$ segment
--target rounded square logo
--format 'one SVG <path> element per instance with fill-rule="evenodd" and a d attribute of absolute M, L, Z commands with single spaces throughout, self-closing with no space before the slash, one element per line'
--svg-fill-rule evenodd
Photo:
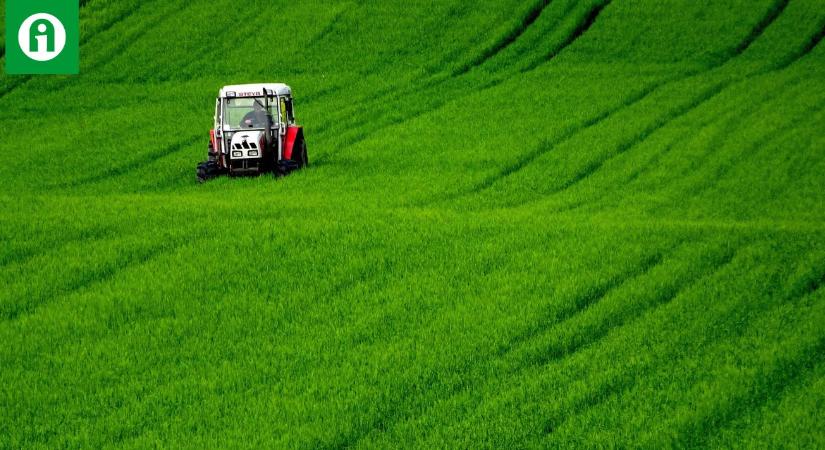
<path fill-rule="evenodd" d="M 79 0 L 6 0 L 6 74 L 77 74 L 79 70 Z"/>

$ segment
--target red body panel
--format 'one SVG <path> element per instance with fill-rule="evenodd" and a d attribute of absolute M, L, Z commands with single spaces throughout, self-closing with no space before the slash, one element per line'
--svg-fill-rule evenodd
<path fill-rule="evenodd" d="M 222 151 L 221 144 L 222 139 L 217 137 L 214 129 L 210 129 L 210 140 L 213 152 L 217 152 L 219 155 L 219 165 L 222 167 L 227 167 L 224 155 Z"/>
<path fill-rule="evenodd" d="M 284 147 L 284 151 L 283 155 L 284 159 L 291 159 L 294 146 L 298 136 L 303 128 L 299 126 L 289 126 L 286 133 Z"/>

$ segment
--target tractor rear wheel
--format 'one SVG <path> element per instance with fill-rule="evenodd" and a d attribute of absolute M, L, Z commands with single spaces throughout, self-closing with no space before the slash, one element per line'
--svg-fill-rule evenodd
<path fill-rule="evenodd" d="M 294 150 L 296 151 L 293 155 L 293 160 L 298 164 L 298 168 L 302 168 L 308 166 L 308 158 L 306 142 L 301 138 L 299 146 Z"/>

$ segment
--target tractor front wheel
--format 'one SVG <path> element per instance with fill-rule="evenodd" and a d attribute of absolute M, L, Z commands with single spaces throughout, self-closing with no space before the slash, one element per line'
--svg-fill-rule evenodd
<path fill-rule="evenodd" d="M 197 179 L 198 182 L 201 183 L 217 177 L 223 173 L 218 164 L 217 161 L 206 161 L 198 164 L 196 171 Z"/>

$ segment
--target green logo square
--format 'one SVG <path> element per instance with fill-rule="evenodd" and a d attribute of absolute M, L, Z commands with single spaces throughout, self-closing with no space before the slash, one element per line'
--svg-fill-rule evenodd
<path fill-rule="evenodd" d="M 6 74 L 79 74 L 79 0 L 6 0 Z"/>

